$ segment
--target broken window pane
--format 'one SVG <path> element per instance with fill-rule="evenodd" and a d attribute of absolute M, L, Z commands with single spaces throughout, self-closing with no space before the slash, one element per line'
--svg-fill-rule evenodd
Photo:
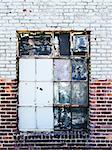
<path fill-rule="evenodd" d="M 19 62 L 19 80 L 22 81 L 35 81 L 35 60 L 33 59 L 20 59 Z"/>
<path fill-rule="evenodd" d="M 54 59 L 54 79 L 55 81 L 59 80 L 64 81 L 70 81 L 70 60 L 66 59 Z"/>
<path fill-rule="evenodd" d="M 86 80 L 87 78 L 87 60 L 85 58 L 79 57 L 75 57 L 77 58 L 72 59 L 72 80 Z"/>
<path fill-rule="evenodd" d="M 70 34 L 68 33 L 60 33 L 59 36 L 59 43 L 60 55 L 67 56 L 65 55 L 69 56 L 70 54 Z"/>
<path fill-rule="evenodd" d="M 60 56 L 59 41 L 59 36 L 57 35 L 55 35 L 54 40 L 54 48 L 52 52 L 52 56 Z"/>
<path fill-rule="evenodd" d="M 37 82 L 36 85 L 36 105 L 39 106 L 52 106 L 53 104 L 53 83 L 51 82 Z"/>
<path fill-rule="evenodd" d="M 85 108 L 71 108 L 72 114 L 72 128 L 77 128 L 75 129 L 82 128 L 86 128 L 87 124 L 87 109 Z"/>
<path fill-rule="evenodd" d="M 65 103 L 70 103 L 71 95 L 71 86 L 70 82 L 55 82 L 54 85 L 54 96 L 55 102 L 56 104 L 60 103 L 67 104 Z"/>
<path fill-rule="evenodd" d="M 19 117 L 19 127 L 21 131 L 31 131 L 31 130 L 35 131 L 36 129 L 42 131 L 53 130 L 53 128 L 56 130 L 65 129 L 86 128 L 87 120 L 87 111 L 86 107 L 88 106 L 88 81 L 87 58 L 89 55 L 86 55 L 89 50 L 89 39 L 87 34 L 85 35 L 80 32 L 64 32 L 60 32 L 56 31 L 51 33 L 52 32 L 42 32 L 39 31 L 35 32 L 31 32 L 23 33 L 19 32 L 18 36 L 19 40 L 19 44 L 20 56 L 22 56 L 19 61 L 19 105 L 18 109 Z M 72 56 L 69 56 L 71 52 Z"/>
<path fill-rule="evenodd" d="M 51 39 L 51 35 L 49 34 L 34 34 L 36 35 L 31 36 L 33 35 L 29 35 L 22 37 L 21 36 L 19 48 L 20 48 L 20 56 L 25 55 L 50 55 L 52 50 L 51 46 L 52 48 Z"/>
<path fill-rule="evenodd" d="M 54 128 L 57 129 L 70 129 L 71 127 L 71 113 L 69 108 L 54 108 Z"/>
<path fill-rule="evenodd" d="M 75 82 L 73 83 L 72 84 L 72 104 L 85 105 L 89 104 L 88 103 L 88 92 L 87 83 L 85 82 Z"/>
<path fill-rule="evenodd" d="M 35 107 L 19 107 L 18 111 L 19 110 L 18 114 L 19 112 L 19 129 L 22 131 L 27 131 L 34 130 L 36 127 L 35 112 Z"/>
<path fill-rule="evenodd" d="M 19 82 L 19 106 L 34 106 L 35 94 L 35 82 Z"/>
<path fill-rule="evenodd" d="M 37 128 L 40 130 L 52 130 L 53 128 L 53 107 L 38 107 L 36 108 L 37 112 L 36 110 L 37 124 Z"/>
<path fill-rule="evenodd" d="M 36 62 L 36 81 L 53 81 L 53 60 L 51 59 L 37 59 Z"/>
<path fill-rule="evenodd" d="M 73 37 L 73 51 L 76 52 L 87 52 L 89 43 L 88 40 L 88 36 L 86 35 L 77 35 L 79 36 L 75 35 Z"/>

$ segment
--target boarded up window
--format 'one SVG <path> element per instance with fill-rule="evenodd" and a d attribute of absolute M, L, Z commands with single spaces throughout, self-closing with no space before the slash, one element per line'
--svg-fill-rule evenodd
<path fill-rule="evenodd" d="M 88 78 L 89 80 L 88 71 L 89 45 L 89 34 L 84 32 L 68 32 L 54 32 L 18 32 L 19 46 L 19 86 L 18 84 L 19 92 L 19 102 L 18 106 L 19 124 L 19 129 L 22 131 L 34 131 L 38 130 L 42 131 L 57 130 L 65 130 L 72 129 L 86 128 L 87 124 L 87 119 L 88 97 Z"/>

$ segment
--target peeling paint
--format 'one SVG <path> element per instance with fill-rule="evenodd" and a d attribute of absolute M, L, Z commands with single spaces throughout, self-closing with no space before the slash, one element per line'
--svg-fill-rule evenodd
<path fill-rule="evenodd" d="M 55 129 L 70 129 L 71 127 L 71 116 L 70 109 L 60 108 L 55 108 L 54 111 L 54 125 Z"/>
<path fill-rule="evenodd" d="M 76 52 L 87 52 L 88 50 L 89 43 L 88 40 L 88 36 L 86 35 L 74 35 L 73 38 L 73 51 Z"/>
<path fill-rule="evenodd" d="M 87 122 L 87 109 L 85 108 L 72 108 L 72 128 L 86 128 Z"/>
<path fill-rule="evenodd" d="M 71 95 L 71 86 L 70 82 L 59 82 L 61 83 L 58 82 L 56 83 L 54 83 L 54 91 L 55 99 L 54 97 L 55 101 L 56 104 L 61 103 L 63 104 L 70 103 Z"/>
<path fill-rule="evenodd" d="M 49 35 L 41 34 L 37 34 L 39 35 L 30 36 L 30 35 L 22 37 L 21 36 L 20 43 L 20 56 L 25 55 L 31 55 L 29 56 L 34 55 L 50 55 L 52 50 L 51 48 L 52 46 L 51 41 L 51 37 L 50 33 Z"/>
<path fill-rule="evenodd" d="M 75 57 L 77 58 L 72 59 L 72 80 L 86 80 L 87 78 L 87 60 L 85 58 L 79 57 Z"/>

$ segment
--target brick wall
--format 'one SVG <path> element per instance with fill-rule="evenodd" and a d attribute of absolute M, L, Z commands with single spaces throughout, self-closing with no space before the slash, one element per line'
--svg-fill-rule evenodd
<path fill-rule="evenodd" d="M 111 63 L 112 59 L 112 52 L 111 48 L 112 44 L 112 0 L 56 0 L 58 1 L 52 0 L 51 1 L 45 0 L 9 0 L 0 0 L 0 149 L 53 149 L 53 147 L 56 149 L 95 149 L 103 149 L 107 150 L 112 148 L 112 118 L 112 67 Z M 17 88 L 16 65 L 17 44 L 17 40 L 16 31 L 19 30 L 80 30 L 86 30 L 84 29 L 91 31 L 91 66 L 90 83 L 89 116 L 88 131 L 81 130 L 81 131 L 54 132 L 44 133 L 19 133 L 17 126 Z"/>
<path fill-rule="evenodd" d="M 111 104 L 112 106 L 112 81 L 110 80 L 96 80 L 91 82 L 90 85 L 90 98 L 89 115 L 88 132 L 87 130 L 69 131 L 64 131 L 58 132 L 60 131 L 50 132 L 37 132 L 21 133 L 18 131 L 17 124 L 17 81 L 13 80 L 0 79 L 0 95 L 1 99 L 0 104 L 0 140 L 1 146 L 0 144 L 0 149 L 29 149 L 63 149 L 95 149 L 93 148 L 100 149 L 111 149 L 112 144 L 112 112 L 111 114 L 112 109 Z"/>
<path fill-rule="evenodd" d="M 14 135 L 17 131 L 17 82 L 14 80 L 12 80 L 0 79 L 0 149 L 5 148 L 3 149 L 8 148 L 12 148 L 10 147 L 14 148 L 14 142 L 15 144 Z"/>
<path fill-rule="evenodd" d="M 89 145 L 92 147 L 99 147 L 106 149 L 112 148 L 111 146 L 112 138 L 112 81 L 110 80 L 95 80 L 97 81 L 92 81 L 90 84 L 90 96 L 89 117 L 90 135 L 89 137 L 90 141 Z"/>
<path fill-rule="evenodd" d="M 58 1 L 52 0 L 49 1 L 45 0 L 17 0 L 19 1 L 14 0 L 8 1 L 10 0 L 0 0 L 0 76 L 14 79 L 16 76 L 16 54 L 17 46 L 16 44 L 17 40 L 16 31 L 19 30 L 72 30 L 91 30 L 91 78 L 104 79 L 112 79 L 112 67 L 111 63 L 112 59 L 112 52 L 111 48 L 112 44 L 111 42 L 112 38 L 112 17 L 111 13 L 112 9 L 112 4 L 111 0 L 73 0 L 68 1 L 66 0 L 56 0 Z"/>

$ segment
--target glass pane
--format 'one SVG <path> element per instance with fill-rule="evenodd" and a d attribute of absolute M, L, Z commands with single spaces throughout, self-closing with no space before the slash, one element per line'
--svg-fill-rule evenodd
<path fill-rule="evenodd" d="M 59 36 L 59 43 L 60 55 L 67 56 L 71 55 L 70 54 L 70 34 L 68 33 L 60 33 Z"/>
<path fill-rule="evenodd" d="M 75 129 L 80 128 L 86 128 L 87 124 L 87 109 L 85 108 L 73 108 L 71 109 L 72 113 L 72 128 L 77 128 Z"/>
<path fill-rule="evenodd" d="M 22 81 L 35 81 L 35 60 L 33 59 L 20 59 L 19 62 L 19 80 Z"/>
<path fill-rule="evenodd" d="M 60 60 L 56 59 L 54 61 L 54 77 L 55 81 L 59 80 L 64 81 L 70 81 L 70 60 L 64 59 L 58 59 Z"/>
<path fill-rule="evenodd" d="M 35 94 L 35 83 L 33 82 L 20 82 L 19 85 L 19 106 L 34 106 Z"/>
<path fill-rule="evenodd" d="M 37 59 L 36 62 L 36 81 L 53 81 L 53 60 L 51 59 Z"/>
<path fill-rule="evenodd" d="M 40 130 L 52 130 L 53 128 L 53 107 L 37 107 L 37 116 L 36 114 L 37 118 L 37 128 Z"/>
<path fill-rule="evenodd" d="M 47 55 L 51 54 L 52 49 L 50 48 L 52 47 L 51 42 L 51 35 L 49 34 L 38 34 L 36 35 L 37 34 L 30 36 L 32 35 L 29 35 L 25 36 L 20 39 L 20 45 L 19 43 L 20 52 L 20 56 L 25 55 Z"/>
<path fill-rule="evenodd" d="M 55 82 L 54 85 L 54 95 L 55 103 L 61 103 L 65 104 L 66 103 L 70 103 L 71 95 L 71 86 L 70 82 Z"/>
<path fill-rule="evenodd" d="M 51 82 L 37 82 L 36 85 L 36 102 L 37 106 L 52 106 L 53 104 L 53 83 Z"/>
<path fill-rule="evenodd" d="M 88 92 L 87 83 L 83 82 L 75 82 L 73 83 L 72 84 L 72 104 L 85 105 L 89 104 L 88 103 Z"/>
<path fill-rule="evenodd" d="M 54 108 L 54 128 L 57 129 L 70 129 L 71 127 L 71 113 L 69 107 L 68 109 L 66 108 Z"/>
<path fill-rule="evenodd" d="M 89 43 L 88 42 L 88 36 L 86 35 L 80 35 L 78 36 L 74 35 L 73 38 L 73 44 L 74 46 L 73 51 L 76 52 L 87 52 Z"/>
<path fill-rule="evenodd" d="M 72 60 L 72 80 L 86 80 L 87 78 L 87 60 L 81 57 L 77 57 L 73 59 Z"/>
<path fill-rule="evenodd" d="M 19 107 L 18 111 L 19 109 L 19 128 L 21 131 L 25 131 L 34 130 L 36 127 L 36 123 L 35 119 L 36 121 L 35 112 L 35 107 Z"/>

